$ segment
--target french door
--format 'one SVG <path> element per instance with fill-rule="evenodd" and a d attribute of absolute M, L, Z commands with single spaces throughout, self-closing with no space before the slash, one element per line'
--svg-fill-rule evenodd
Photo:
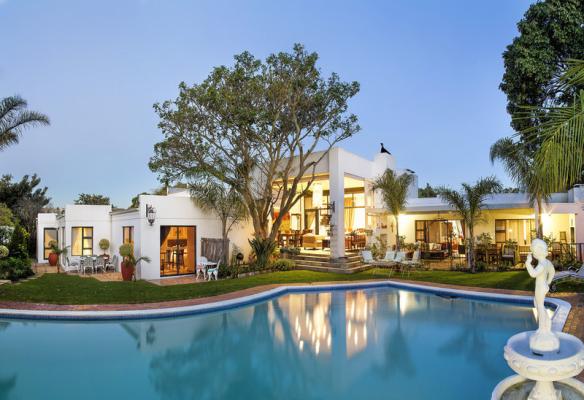
<path fill-rule="evenodd" d="M 194 274 L 195 270 L 196 256 L 196 226 L 160 226 L 160 276 L 166 276 L 190 274 Z"/>

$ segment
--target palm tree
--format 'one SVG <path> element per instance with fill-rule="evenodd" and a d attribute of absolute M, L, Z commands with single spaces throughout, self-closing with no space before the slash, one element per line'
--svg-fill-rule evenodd
<path fill-rule="evenodd" d="M 516 142 L 511 138 L 506 137 L 500 139 L 491 146 L 490 151 L 490 159 L 493 164 L 497 160 L 502 162 L 507 172 L 520 189 L 528 193 L 530 205 L 536 204 L 535 211 L 535 220 L 536 234 L 538 238 L 543 238 L 541 219 L 542 204 L 548 201 L 552 191 L 546 173 L 538 168 L 538 166 L 534 161 L 534 154 L 524 142 L 520 141 Z"/>
<path fill-rule="evenodd" d="M 214 179 L 208 177 L 190 185 L 190 192 L 193 200 L 197 206 L 204 210 L 216 213 L 221 221 L 221 228 L 223 243 L 222 255 L 223 263 L 227 263 L 229 249 L 227 247 L 229 233 L 233 227 L 243 220 L 247 218 L 247 210 L 241 196 L 233 189 Z"/>
<path fill-rule="evenodd" d="M 540 171 L 546 171 L 548 183 L 555 190 L 564 190 L 575 183 L 582 181 L 584 166 L 584 92 L 584 60 L 567 60 L 567 71 L 560 77 L 559 82 L 560 87 L 564 92 L 573 94 L 573 102 L 564 106 L 550 107 L 524 107 L 525 111 L 517 118 L 539 121 L 537 125 L 519 132 L 528 145 L 535 145 L 534 161 Z"/>
<path fill-rule="evenodd" d="M 407 192 L 414 179 L 414 176 L 408 173 L 404 173 L 398 176 L 393 170 L 387 169 L 384 173 L 375 180 L 373 184 L 373 190 L 380 190 L 384 202 L 388 210 L 394 217 L 396 225 L 396 248 L 399 252 L 400 247 L 399 232 L 399 215 L 405 207 L 407 203 Z"/>
<path fill-rule="evenodd" d="M 27 102 L 19 96 L 11 96 L 0 100 L 0 152 L 11 145 L 18 143 L 20 135 L 26 128 L 38 125 L 49 125 L 49 118 L 45 115 L 34 111 L 26 110 Z"/>
<path fill-rule="evenodd" d="M 484 207 L 485 198 L 489 195 L 501 189 L 501 183 L 494 177 L 480 178 L 474 185 L 463 183 L 461 192 L 443 187 L 438 189 L 439 197 L 444 201 L 449 204 L 460 217 L 464 223 L 465 227 L 465 235 L 467 239 L 467 265 L 471 272 L 475 273 L 474 248 L 474 229 L 477 224 L 484 220 L 482 211 Z"/>

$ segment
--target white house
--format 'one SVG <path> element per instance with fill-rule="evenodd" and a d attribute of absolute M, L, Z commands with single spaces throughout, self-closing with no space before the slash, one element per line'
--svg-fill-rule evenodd
<path fill-rule="evenodd" d="M 343 260 L 346 255 L 378 240 L 386 241 L 390 245 L 395 243 L 395 221 L 384 209 L 381 198 L 371 189 L 373 180 L 389 168 L 400 174 L 405 172 L 414 174 L 415 179 L 409 192 L 407 207 L 399 219 L 400 233 L 408 243 L 423 242 L 429 250 L 456 252 L 465 241 L 465 227 L 450 207 L 438 198 L 418 198 L 418 186 L 416 174 L 409 169 L 397 168 L 394 156 L 386 152 L 380 152 L 370 160 L 337 147 L 331 150 L 316 167 L 314 180 L 307 192 L 284 217 L 279 233 L 278 245 L 301 247 L 305 252 L 317 251 L 319 255 L 328 254 L 330 259 Z M 120 243 L 133 242 L 136 255 L 151 257 L 151 263 L 141 263 L 137 275 L 143 279 L 156 279 L 166 276 L 194 273 L 195 262 L 201 253 L 201 238 L 220 238 L 220 223 L 216 216 L 202 211 L 194 205 L 186 190 L 172 192 L 165 196 L 141 195 L 139 208 L 112 211 L 110 206 L 91 206 L 67 205 L 62 215 L 38 214 L 38 262 L 46 260 L 48 243 L 57 236 L 60 244 L 70 246 L 69 257 L 100 253 L 98 243 L 103 237 L 111 241 L 110 254 L 116 254 Z M 489 233 L 499 247 L 510 240 L 524 247 L 529 246 L 534 232 L 534 210 L 528 203 L 526 194 L 497 194 L 489 197 L 486 203 L 486 221 L 475 228 L 475 234 Z M 584 248 L 584 186 L 577 186 L 567 192 L 554 194 L 541 212 L 544 234 L 553 236 L 556 241 L 572 247 L 581 259 Z M 230 241 L 249 255 L 248 239 L 254 234 L 251 223 L 247 222 L 236 228 L 230 235 Z M 151 225 L 147 217 L 147 206 L 157 210 Z M 304 189 L 312 176 L 307 176 L 298 190 Z M 272 216 L 278 215 L 280 209 L 274 208 Z"/>
<path fill-rule="evenodd" d="M 111 206 L 93 205 L 67 205 L 63 214 L 39 214 L 37 222 L 39 249 L 37 256 L 39 263 L 45 262 L 49 254 L 43 250 L 56 235 L 61 247 L 68 246 L 68 257 L 75 258 L 85 255 L 99 254 L 103 253 L 98 244 L 101 239 L 108 239 L 111 247 L 106 253 L 119 256 L 118 249 L 122 243 L 133 243 L 136 256 L 146 256 L 152 259 L 150 263 L 140 262 L 137 271 L 137 277 L 141 279 L 158 279 L 165 276 L 191 274 L 195 273 L 195 263 L 201 251 L 201 238 L 221 238 L 220 222 L 214 215 L 204 212 L 193 204 L 188 192 L 183 190 L 165 196 L 149 195 L 140 195 L 140 207 L 113 211 Z M 252 234 L 247 223 L 234 228 L 230 236 L 231 243 L 241 248 L 245 255 L 249 253 L 247 241 Z M 149 222 L 146 212 L 146 207 L 152 207 L 156 210 L 153 222 Z"/>

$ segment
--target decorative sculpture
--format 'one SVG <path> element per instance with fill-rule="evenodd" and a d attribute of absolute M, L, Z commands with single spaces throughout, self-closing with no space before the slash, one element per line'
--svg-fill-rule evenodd
<path fill-rule="evenodd" d="M 525 264 L 527 270 L 530 276 L 536 280 L 535 286 L 534 301 L 538 324 L 538 328 L 530 338 L 530 348 L 536 354 L 543 354 L 558 351 L 560 343 L 557 335 L 552 332 L 551 325 L 551 319 L 545 307 L 545 297 L 549 291 L 549 287 L 555 274 L 555 270 L 551 261 L 547 259 L 548 251 L 547 243 L 540 239 L 533 239 L 531 246 L 531 252 L 527 257 Z M 537 265 L 534 269 L 532 263 L 534 257 L 537 261 Z"/>

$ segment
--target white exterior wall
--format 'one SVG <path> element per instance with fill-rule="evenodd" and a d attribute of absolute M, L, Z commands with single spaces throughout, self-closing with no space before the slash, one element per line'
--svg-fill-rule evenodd
<path fill-rule="evenodd" d="M 104 238 L 110 241 L 111 246 L 111 222 L 110 213 L 112 209 L 111 205 L 67 205 L 65 208 L 65 217 L 59 219 L 59 226 L 64 229 L 65 236 L 64 241 L 65 246 L 69 246 L 68 257 L 78 257 L 78 255 L 73 255 L 71 249 L 72 227 L 93 227 L 93 254 L 100 254 L 103 252 L 99 247 L 99 241 Z"/>
<path fill-rule="evenodd" d="M 129 226 L 133 227 L 134 252 L 138 257 L 141 253 L 141 232 L 139 210 L 135 209 L 130 211 L 120 212 L 113 212 L 111 216 L 111 233 L 110 250 L 112 255 L 116 255 L 118 259 L 117 261 L 116 270 L 120 270 L 121 257 L 119 253 L 119 248 L 123 243 L 123 227 Z"/>
<path fill-rule="evenodd" d="M 134 222 L 138 228 L 134 232 L 140 231 L 139 237 L 135 234 L 135 255 L 140 256 L 146 256 L 152 259 L 150 263 L 141 262 L 138 267 L 136 276 L 140 279 L 160 279 L 160 226 L 174 226 L 179 225 L 196 227 L 196 257 L 200 257 L 201 251 L 201 238 L 221 238 L 221 227 L 219 218 L 213 214 L 203 211 L 196 206 L 188 195 L 157 196 L 153 195 L 140 195 L 140 207 L 138 213 L 138 219 Z M 230 236 L 230 241 L 242 249 L 247 257 L 250 251 L 247 241 L 250 237 L 249 224 L 235 229 Z M 156 210 L 156 219 L 151 227 L 146 218 L 146 205 L 152 205 Z M 121 231 L 121 225 L 116 225 L 116 230 Z"/>
<path fill-rule="evenodd" d="M 39 213 L 37 217 L 37 247 L 36 251 L 37 257 L 37 263 L 43 263 L 47 261 L 43 259 L 44 254 L 44 228 L 57 228 L 57 215 L 54 213 Z"/>

